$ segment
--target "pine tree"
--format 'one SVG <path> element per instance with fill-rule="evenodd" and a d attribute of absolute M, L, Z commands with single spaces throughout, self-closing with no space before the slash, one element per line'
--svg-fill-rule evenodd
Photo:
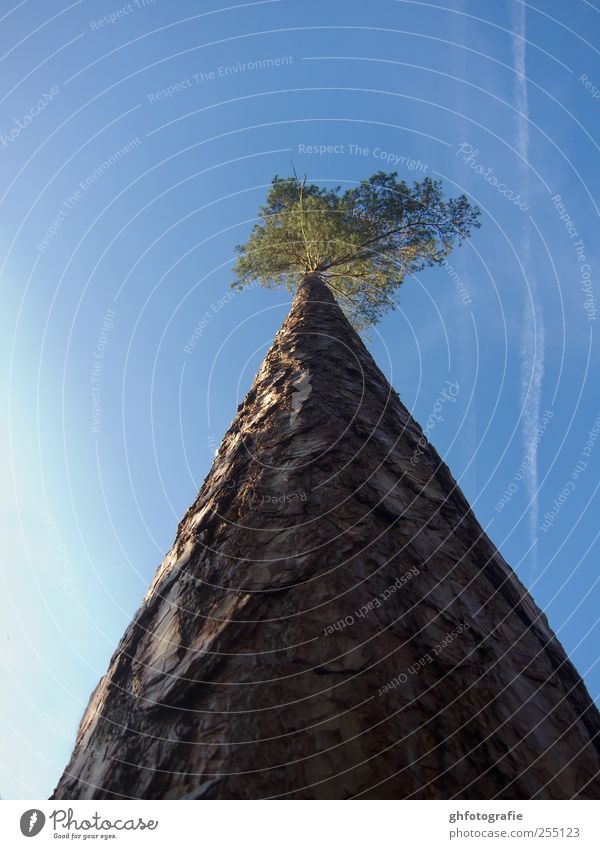
<path fill-rule="evenodd" d="M 449 471 L 386 380 L 336 300 L 324 267 L 301 272 L 288 265 L 283 274 L 296 291 L 291 309 L 221 445 L 197 499 L 184 516 L 174 541 L 83 716 L 73 754 L 54 794 L 55 799 L 90 798 L 597 798 L 600 787 L 600 715 L 544 616 L 483 531 Z M 367 303 L 362 319 L 375 318 Z"/>
<path fill-rule="evenodd" d="M 395 307 L 393 293 L 407 277 L 427 267 L 442 263 L 454 247 L 468 237 L 472 229 L 479 227 L 479 209 L 471 205 L 465 195 L 445 201 L 440 182 L 427 178 L 410 186 L 397 178 L 397 172 L 387 173 L 380 171 L 340 195 L 340 187 L 325 189 L 296 178 L 274 178 L 265 205 L 260 207 L 258 219 L 246 243 L 237 246 L 239 257 L 235 267 L 237 278 L 233 285 L 239 289 L 256 282 L 267 287 L 284 287 L 293 292 L 304 275 L 316 274 L 328 285 L 356 330 L 366 328 L 378 321 L 384 312 Z"/>

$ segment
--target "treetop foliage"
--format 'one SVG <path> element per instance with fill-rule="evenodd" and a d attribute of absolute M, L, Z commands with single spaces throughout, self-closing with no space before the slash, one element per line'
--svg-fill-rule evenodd
<path fill-rule="evenodd" d="M 349 318 L 359 330 L 376 323 L 384 312 L 395 306 L 392 295 L 408 275 L 414 274 L 426 267 L 441 263 L 456 245 L 468 238 L 472 229 L 480 226 L 478 208 L 471 205 L 465 195 L 445 200 L 440 182 L 427 177 L 410 185 L 397 178 L 397 173 L 379 171 L 353 188 L 341 192 L 341 187 L 322 188 L 303 179 L 274 177 L 265 204 L 260 207 L 258 218 L 245 245 L 235 246 L 239 255 L 234 267 L 236 278 L 232 285 L 239 290 L 255 282 L 270 288 L 285 287 L 292 292 L 304 276 L 310 273 L 318 274 L 330 287 Z"/>

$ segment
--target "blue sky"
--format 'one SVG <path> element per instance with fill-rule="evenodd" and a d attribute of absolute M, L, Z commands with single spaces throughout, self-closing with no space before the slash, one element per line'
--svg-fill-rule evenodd
<path fill-rule="evenodd" d="M 0 794 L 5 798 L 47 797 L 69 758 L 79 717 L 199 487 L 218 445 L 290 305 L 286 293 L 255 289 L 233 296 L 229 288 L 235 244 L 244 241 L 273 174 L 297 170 L 316 182 L 348 188 L 377 170 L 396 167 L 402 179 L 440 178 L 450 193 L 465 192 L 482 207 L 482 228 L 441 268 L 427 270 L 398 291 L 398 308 L 377 326 L 370 343 L 373 354 L 417 419 L 425 425 L 448 380 L 460 387 L 429 433 L 492 539 L 543 608 L 595 699 L 599 697 L 598 485 L 600 466 L 596 325 L 598 249 L 598 134 L 600 110 L 600 13 L 588 0 L 478 3 L 467 0 L 342 2 L 276 0 L 223 7 L 211 2 L 55 2 L 1 0 L 0 7 L 0 175 L 2 435 L 2 592 L 0 598 L 2 659 Z"/>

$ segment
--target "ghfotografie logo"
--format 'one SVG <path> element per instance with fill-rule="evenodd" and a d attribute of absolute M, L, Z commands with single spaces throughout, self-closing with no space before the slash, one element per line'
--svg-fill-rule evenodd
<path fill-rule="evenodd" d="M 29 809 L 22 814 L 20 820 L 20 825 L 21 833 L 27 837 L 33 837 L 39 834 L 42 830 L 45 824 L 46 818 L 43 812 L 38 809 Z"/>

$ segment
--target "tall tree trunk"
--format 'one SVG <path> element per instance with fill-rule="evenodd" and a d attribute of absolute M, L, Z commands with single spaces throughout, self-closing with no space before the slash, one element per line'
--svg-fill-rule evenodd
<path fill-rule="evenodd" d="M 596 798 L 600 790 L 599 715 L 581 680 L 536 605 L 481 528 L 450 473 L 392 389 L 322 281 L 313 275 L 301 283 L 292 307 L 225 438 L 197 498 L 180 523 L 175 543 L 159 568 L 143 603 L 120 643 L 82 718 L 74 752 L 52 798 L 432 798 Z"/>

